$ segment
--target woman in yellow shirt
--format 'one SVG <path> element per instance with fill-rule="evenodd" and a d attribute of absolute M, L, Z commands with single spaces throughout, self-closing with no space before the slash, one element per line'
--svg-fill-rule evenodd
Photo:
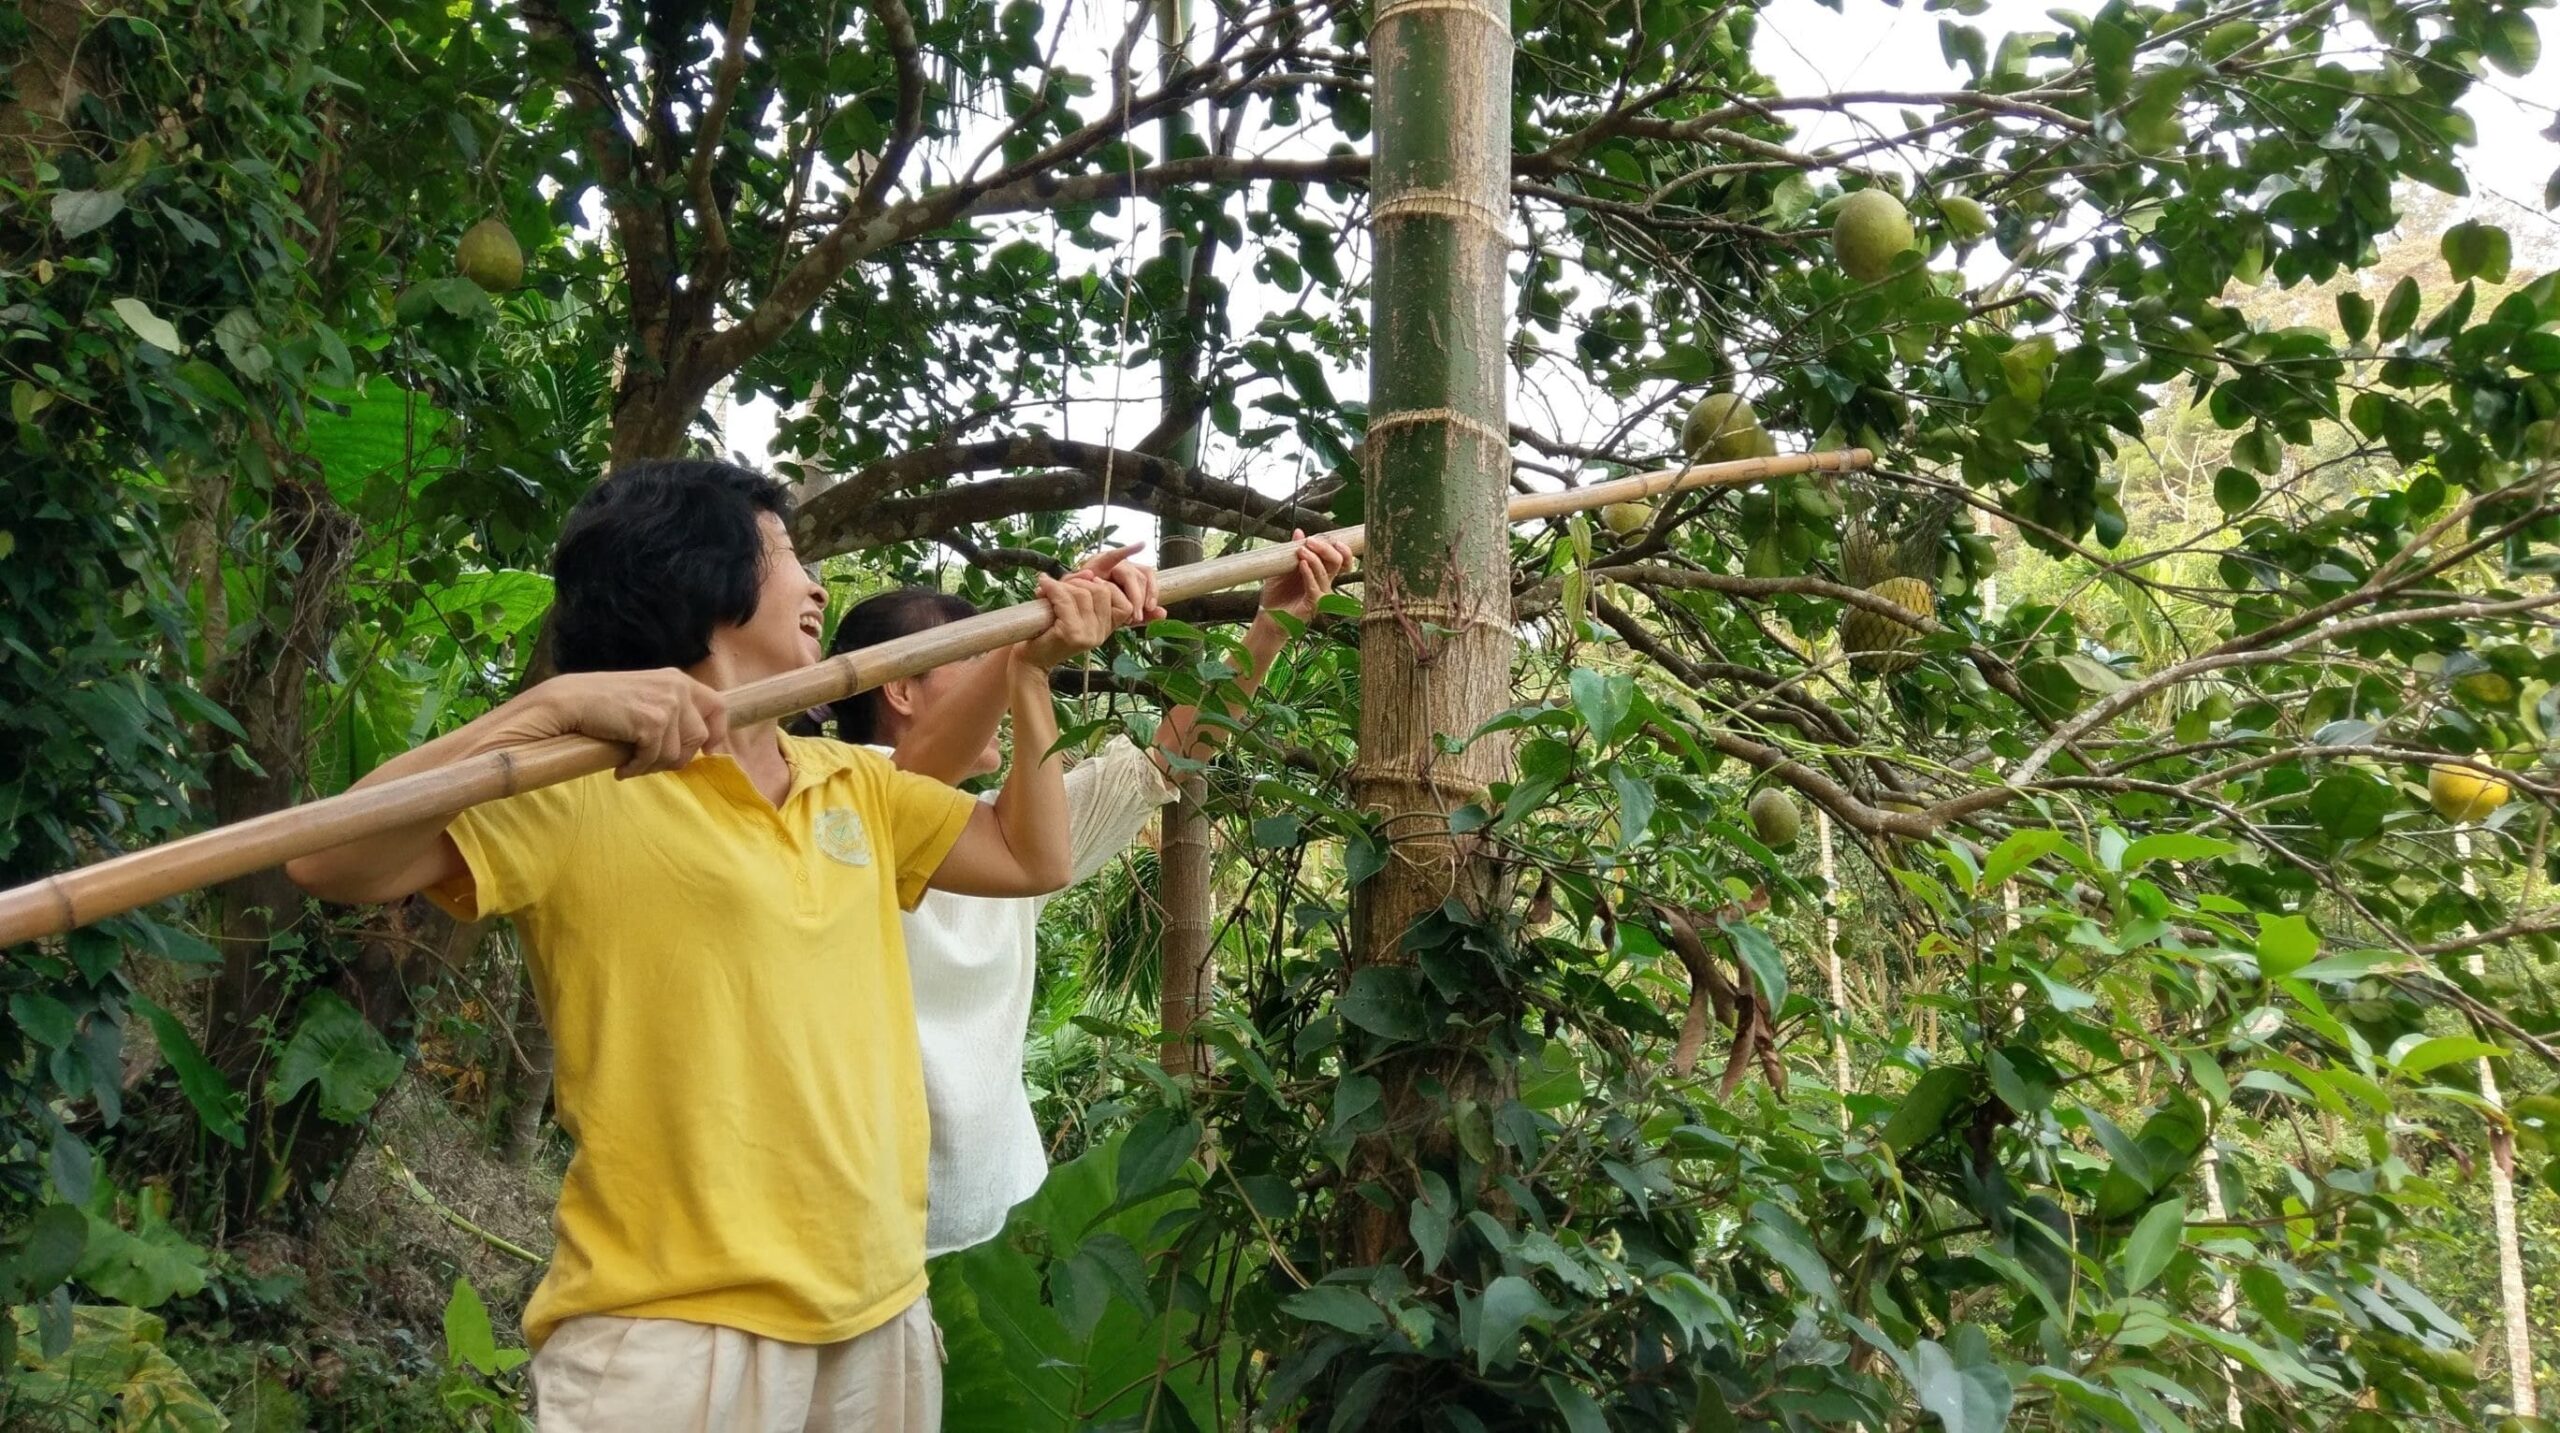
<path fill-rule="evenodd" d="M 915 1430 L 939 1427 L 940 1358 L 924 1290 L 927 1122 L 900 914 L 932 887 L 986 896 L 1033 897 L 1065 884 L 1070 858 L 1060 768 L 1053 761 L 1019 761 L 998 797 L 986 805 L 856 747 L 726 723 L 721 691 L 815 663 L 826 594 L 795 558 L 780 484 L 729 464 L 667 460 L 622 469 L 584 496 L 565 523 L 555 559 L 554 656 L 563 675 L 374 771 L 361 787 L 568 732 L 626 744 L 632 756 L 621 770 L 526 793 L 292 862 L 290 876 L 322 899 L 383 903 L 426 892 L 463 918 L 514 917 L 557 1052 L 555 1105 L 575 1148 L 556 1212 L 557 1251 L 525 1314 L 542 1430 Z M 1106 581 L 1043 581 L 1055 621 L 1019 663 L 1015 707 L 1033 753 L 1055 744 L 1044 667 L 1098 644 L 1129 605 Z"/>

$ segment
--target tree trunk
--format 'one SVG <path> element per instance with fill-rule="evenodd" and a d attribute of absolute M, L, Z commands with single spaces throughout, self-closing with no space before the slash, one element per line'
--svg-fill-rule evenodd
<path fill-rule="evenodd" d="M 510 938 L 508 948 L 515 953 L 516 1005 L 511 1017 L 512 1044 L 503 1094 L 498 1147 L 503 1157 L 519 1167 L 531 1167 L 539 1157 L 543 1125 L 555 1071 L 554 1048 L 542 1017 L 520 946 Z"/>
<path fill-rule="evenodd" d="M 1838 893 L 1834 842 L 1828 814 L 1817 807 L 1815 814 L 1818 848 L 1819 871 L 1824 884 L 1823 953 L 1829 996 L 1835 1021 L 1845 1022 L 1848 1012 L 1848 996 L 1839 950 Z M 1842 1101 L 1841 1120 L 1844 1130 L 1850 1126 L 1851 1116 L 1845 1100 L 1850 1090 L 1851 1064 L 1845 1036 L 1836 1026 L 1831 1040 L 1837 1093 Z"/>
<path fill-rule="evenodd" d="M 1385 0 L 1374 8 L 1371 40 L 1376 108 L 1372 218 L 1375 252 L 1370 414 L 1363 454 L 1368 533 L 1361 645 L 1360 755 L 1352 776 L 1355 805 L 1376 817 L 1387 860 L 1354 894 L 1352 967 L 1401 964 L 1407 928 L 1454 897 L 1481 911 L 1490 905 L 1497 873 L 1474 837 L 1450 832 L 1450 812 L 1485 799 L 1491 782 L 1507 770 L 1508 742 L 1480 739 L 1454 755 L 1442 752 L 1437 738 L 1471 734 L 1505 706 L 1515 638 L 1510 614 L 1505 320 L 1511 64 L 1507 8 L 1491 0 Z M 1355 1148 L 1350 1185 L 1373 1179 L 1408 1196 L 1417 1162 L 1441 1162 L 1452 1139 L 1449 1102 L 1496 1079 L 1479 1051 L 1419 1049 L 1380 1067 L 1384 1129 Z M 1406 1240 L 1405 1198 L 1388 1209 L 1353 1199 L 1352 1263 L 1382 1263 Z"/>
<path fill-rule="evenodd" d="M 305 699 L 309 678 L 332 642 L 343 605 L 342 583 L 358 537 L 357 525 L 321 487 L 287 478 L 275 483 L 266 534 L 296 557 L 292 573 L 273 578 L 284 590 L 266 608 L 273 615 L 209 685 L 242 730 L 239 737 L 219 736 L 210 769 L 214 821 L 227 825 L 291 805 L 309 757 Z M 264 1072 L 270 1041 L 288 1038 L 289 1003 L 301 988 L 271 956 L 276 935 L 297 923 L 305 898 L 278 867 L 215 888 L 215 940 L 224 962 L 207 995 L 206 1054 L 248 1104 L 249 1154 L 231 1185 L 235 1211 L 252 1218 L 302 1184 L 294 1175 L 311 1167 L 294 1158 L 295 1140 L 279 1132 L 293 1123 L 264 1098 Z"/>
<path fill-rule="evenodd" d="M 2492 1120 L 2487 1127 L 2489 1154 L 2487 1171 L 2496 1241 L 2504 1334 L 2503 1347 L 2510 1392 L 2510 1412 L 2521 1419 L 2538 1416 L 2531 1343 L 2530 1310 L 2523 1270 L 2514 1186 L 2515 1154 L 2512 1130 L 2506 1123 Z M 2477 1063 L 2481 1096 L 2492 1108 L 2504 1109 L 2492 1062 L 2485 1057 Z M 2467 832 L 2456 832 L 2455 844 L 2464 869 L 2463 885 L 2467 894 L 2474 890 L 2470 861 L 2472 842 Z M 2466 961 L 2475 978 L 2485 975 L 2484 955 L 2475 948 Z"/>
<path fill-rule="evenodd" d="M 1211 946 L 1209 825 L 1201 805 L 1206 783 L 1196 775 L 1182 778 L 1180 798 L 1165 810 L 1157 875 L 1160 913 L 1160 1021 L 1166 1036 L 1161 1055 L 1165 1069 L 1179 1076 L 1205 1069 L 1205 1051 L 1187 1034 L 1214 997 L 1217 976 Z M 1160 74 L 1170 77 L 1186 63 L 1190 25 L 1187 0 L 1155 0 Z M 1197 367 L 1196 347 L 1186 326 L 1183 341 L 1164 345 L 1159 366 L 1160 391 L 1167 410 L 1183 404 Z M 1205 555 L 1199 528 L 1167 518 L 1162 522 L 1160 560 L 1167 568 L 1198 561 Z M 1163 233 L 1160 251 L 1170 272 L 1188 276 L 1191 269 L 1190 247 L 1167 210 L 1159 210 Z M 1193 129 L 1189 110 L 1176 107 L 1161 120 L 1162 152 L 1173 156 L 1182 150 Z M 1196 466 L 1200 444 L 1196 418 L 1166 453 L 1186 469 Z M 1188 319 L 1189 302 L 1179 307 Z"/>

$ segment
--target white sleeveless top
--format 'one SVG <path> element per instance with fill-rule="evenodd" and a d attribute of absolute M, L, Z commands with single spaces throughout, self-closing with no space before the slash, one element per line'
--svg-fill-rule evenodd
<path fill-rule="evenodd" d="M 1047 898 L 984 898 L 931 890 L 903 920 L 931 1127 L 927 1248 L 932 1256 L 984 1242 L 998 1234 L 1010 1208 L 1038 1191 L 1048 1169 L 1046 1153 L 1024 1083 L 1024 1055 L 1035 980 L 1037 920 Z M 1072 884 L 1093 875 L 1130 846 L 1156 811 L 1180 794 L 1151 757 L 1123 737 L 1114 738 L 1064 776 L 1073 852 Z"/>

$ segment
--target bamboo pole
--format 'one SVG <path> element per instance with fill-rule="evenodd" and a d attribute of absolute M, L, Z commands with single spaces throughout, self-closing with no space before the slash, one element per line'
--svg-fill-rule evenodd
<path fill-rule="evenodd" d="M 575 735 L 552 738 L 234 823 L 0 892 L 0 948 L 55 935 L 168 898 L 405 825 L 455 814 L 474 805 L 616 768 L 628 758 L 622 745 Z M 1035 600 L 854 651 L 726 693 L 731 726 L 743 727 L 800 713 L 894 680 L 1023 641 L 1047 629 L 1046 603 Z M 1692 489 L 1737 486 L 1798 473 L 1861 471 L 1874 461 L 1865 448 L 1665 469 L 1580 487 L 1518 496 L 1507 513 L 1514 523 Z M 1265 580 L 1294 566 L 1294 549 L 1285 543 L 1161 573 L 1159 595 L 1168 603 Z M 1331 534 L 1356 554 L 1365 546 L 1365 529 L 1356 526 Z"/>

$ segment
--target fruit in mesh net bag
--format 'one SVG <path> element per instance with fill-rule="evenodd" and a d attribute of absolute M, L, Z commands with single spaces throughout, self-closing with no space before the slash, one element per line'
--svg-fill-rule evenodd
<path fill-rule="evenodd" d="M 1802 824 L 1802 813 L 1793 799 L 1785 792 L 1773 787 L 1764 787 L 1752 795 L 1747 805 L 1747 812 L 1756 836 L 1763 844 L 1773 848 L 1786 848 L 1798 838 Z"/>
<path fill-rule="evenodd" d="M 2508 784 L 2465 767 L 2441 763 L 2429 769 L 2428 788 L 2430 804 L 2442 819 L 2459 825 L 2483 820 L 2509 799 L 2512 791 Z"/>
<path fill-rule="evenodd" d="M 522 251 L 508 226 L 500 219 L 492 217 L 480 221 L 464 232 L 459 242 L 456 259 L 457 272 L 484 290 L 494 292 L 512 290 L 522 281 L 524 266 Z"/>
<path fill-rule="evenodd" d="M 1729 392 L 1713 392 L 1701 398 L 1689 411 L 1682 429 L 1682 448 L 1693 462 L 1731 461 L 1759 455 L 1764 435 L 1753 407 L 1745 397 Z"/>
<path fill-rule="evenodd" d="M 1851 607 L 1844 615 L 1840 629 L 1843 646 L 1854 669 L 1879 676 L 1897 673 L 1917 664 L 1918 655 L 1908 649 L 1922 636 L 1919 628 L 1861 607 Z M 1934 616 L 1935 594 L 1927 583 L 1916 577 L 1893 577 L 1867 588 L 1869 592 L 1907 610 L 1926 616 Z"/>
<path fill-rule="evenodd" d="M 1863 189 L 1848 196 L 1836 211 L 1833 235 L 1835 255 L 1842 270 L 1860 282 L 1873 282 L 1887 276 L 1897 255 L 1912 247 L 1917 237 L 1909 213 L 1899 199 L 1882 189 Z"/>

